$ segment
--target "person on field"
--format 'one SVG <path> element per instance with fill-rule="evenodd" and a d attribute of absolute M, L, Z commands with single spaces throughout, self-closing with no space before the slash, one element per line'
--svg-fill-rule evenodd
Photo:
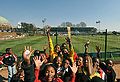
<path fill-rule="evenodd" d="M 16 74 L 16 65 L 17 59 L 17 55 L 13 53 L 12 48 L 6 48 L 6 52 L 3 57 L 3 62 L 8 68 L 8 82 L 10 82 L 11 79 L 14 74 Z"/>

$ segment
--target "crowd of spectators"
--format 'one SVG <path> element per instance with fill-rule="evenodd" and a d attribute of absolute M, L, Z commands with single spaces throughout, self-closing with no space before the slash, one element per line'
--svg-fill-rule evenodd
<path fill-rule="evenodd" d="M 25 47 L 24 51 L 23 49 L 22 60 L 18 60 L 16 54 L 12 52 L 12 48 L 6 48 L 6 53 L 3 53 L 2 62 L 4 65 L 8 67 L 8 82 L 115 82 L 116 74 L 113 68 L 113 60 L 101 61 L 100 56 L 100 49 L 97 45 L 96 48 L 97 53 L 96 57 L 92 57 L 88 54 L 89 42 L 85 43 L 84 48 L 85 46 L 85 52 L 82 56 L 78 56 L 74 49 L 73 44 L 72 46 L 72 41 L 70 37 L 67 37 L 65 42 L 62 44 L 61 45 L 57 44 L 54 47 L 52 40 L 50 36 L 50 30 L 48 27 L 47 33 L 49 49 L 49 53 L 50 54 L 46 53 L 46 48 L 43 50 L 33 50 L 31 46 L 25 46 Z M 33 54 L 34 54 L 34 56 L 30 56 Z"/>

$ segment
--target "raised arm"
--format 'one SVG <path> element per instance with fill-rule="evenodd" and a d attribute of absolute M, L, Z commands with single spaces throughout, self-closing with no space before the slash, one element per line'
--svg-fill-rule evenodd
<path fill-rule="evenodd" d="M 100 58 L 100 53 L 101 47 L 97 46 L 96 45 L 97 57 Z"/>
<path fill-rule="evenodd" d="M 88 54 L 88 48 L 90 43 L 89 39 L 85 44 L 84 46 L 85 48 L 85 54 Z"/>
<path fill-rule="evenodd" d="M 74 61 L 74 50 L 71 40 L 71 27 L 67 27 L 68 35 L 68 37 L 66 39 L 69 46 L 69 51 L 70 49 L 69 56 L 73 63 Z"/>
<path fill-rule="evenodd" d="M 48 27 L 47 30 L 48 44 L 49 46 L 49 53 L 51 58 L 51 62 L 55 57 L 55 55 L 54 48 L 52 40 L 50 36 L 50 27 Z"/>
<path fill-rule="evenodd" d="M 75 82 L 76 75 L 77 69 L 78 71 L 78 66 L 76 66 L 76 62 L 74 62 L 72 67 L 70 66 L 71 69 L 73 73 L 72 74 L 72 78 L 70 82 Z"/>
<path fill-rule="evenodd" d="M 39 56 L 40 57 L 36 56 L 33 58 L 33 59 L 35 63 L 36 68 L 35 66 L 35 73 L 34 71 L 35 77 L 35 78 L 34 82 L 42 82 L 38 79 L 40 68 L 42 65 L 44 61 L 45 60 L 41 61 L 41 57 Z"/>
<path fill-rule="evenodd" d="M 69 37 L 66 38 L 66 39 L 69 46 L 69 56 L 72 61 L 73 63 L 74 61 L 74 49 L 71 41 Z"/>
<path fill-rule="evenodd" d="M 23 52 L 22 56 L 25 62 L 29 65 L 30 63 L 30 58 L 32 54 L 34 51 L 35 50 L 32 50 L 31 46 L 25 46 L 25 48 Z"/>
<path fill-rule="evenodd" d="M 34 78 L 35 80 L 34 75 L 34 65 L 32 61 L 30 61 L 30 58 L 34 50 L 31 49 L 31 46 L 27 47 L 25 47 L 25 51 L 24 49 L 22 56 L 24 61 L 22 63 L 21 67 L 24 71 L 24 76 L 25 74 L 24 81 L 27 82 L 34 82 Z"/>

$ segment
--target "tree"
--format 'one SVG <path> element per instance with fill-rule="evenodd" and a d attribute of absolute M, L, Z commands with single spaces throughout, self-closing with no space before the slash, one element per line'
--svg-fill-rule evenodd
<path fill-rule="evenodd" d="M 76 24 L 76 27 L 80 27 L 80 24 Z"/>
<path fill-rule="evenodd" d="M 72 25 L 72 23 L 70 22 L 64 22 L 59 26 L 65 27 L 69 26 L 70 28 Z"/>
<path fill-rule="evenodd" d="M 85 22 L 80 22 L 80 27 L 86 27 L 87 26 Z"/>
<path fill-rule="evenodd" d="M 66 26 L 67 26 L 71 27 L 72 25 L 72 23 L 70 22 L 66 22 Z"/>
<path fill-rule="evenodd" d="M 23 33 L 35 34 L 35 30 L 36 32 L 37 30 L 36 26 L 30 23 L 29 25 L 29 23 L 21 22 L 21 25 Z"/>
<path fill-rule="evenodd" d="M 117 32 L 115 31 L 111 32 L 115 35 L 117 35 Z"/>
<path fill-rule="evenodd" d="M 71 25 L 74 27 L 76 27 L 76 25 L 74 24 Z"/>
<path fill-rule="evenodd" d="M 59 26 L 66 27 L 66 22 L 64 22 Z"/>

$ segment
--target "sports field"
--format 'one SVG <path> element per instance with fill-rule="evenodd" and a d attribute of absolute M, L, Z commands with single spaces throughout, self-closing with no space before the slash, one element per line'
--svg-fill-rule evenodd
<path fill-rule="evenodd" d="M 20 56 L 21 55 L 23 50 L 24 50 L 24 46 L 32 46 L 33 49 L 36 49 L 43 50 L 43 47 L 48 45 L 48 43 L 47 36 L 28 36 L 30 37 L 25 37 L 20 39 L 8 40 L 0 41 L 0 52 L 2 53 L 6 51 L 4 50 L 8 47 L 11 47 L 16 54 Z M 86 40 L 90 40 L 89 50 L 90 54 L 92 52 L 96 52 L 95 47 L 97 45 L 101 47 L 101 51 L 104 52 L 105 48 L 104 49 L 105 45 L 105 36 L 103 35 L 81 35 L 77 36 L 72 36 L 72 41 L 74 48 L 77 53 L 84 53 L 84 44 L 88 41 Z M 120 36 L 112 35 L 108 35 L 107 51 L 108 52 L 120 51 Z M 64 36 L 60 35 L 62 36 L 59 35 L 58 38 L 58 44 L 64 43 L 65 41 L 65 37 L 66 37 L 68 36 Z M 56 44 L 56 38 L 55 36 L 51 36 L 53 41 L 54 45 Z M 48 48 L 47 51 L 48 53 Z"/>

